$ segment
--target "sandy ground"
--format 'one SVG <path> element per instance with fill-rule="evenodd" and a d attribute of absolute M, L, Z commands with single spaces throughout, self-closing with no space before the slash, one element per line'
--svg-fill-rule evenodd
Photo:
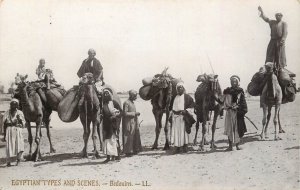
<path fill-rule="evenodd" d="M 49 145 L 44 128 L 41 148 L 44 160 L 40 162 L 22 162 L 20 166 L 6 167 L 5 160 L 5 144 L 1 141 L 0 148 L 0 190 L 9 189 L 138 189 L 240 189 L 300 189 L 299 173 L 300 169 L 299 154 L 299 131 L 300 97 L 298 96 L 295 102 L 281 106 L 281 122 L 286 133 L 281 135 L 282 141 L 273 141 L 274 126 L 272 122 L 269 127 L 270 141 L 260 141 L 259 135 L 261 128 L 262 111 L 259 107 L 257 99 L 248 100 L 249 113 L 247 114 L 258 127 L 259 132 L 246 120 L 248 131 L 243 139 L 242 150 L 238 151 L 226 152 L 227 144 L 226 138 L 223 134 L 224 119 L 218 119 L 216 135 L 217 150 L 213 151 L 207 145 L 205 152 L 197 151 L 198 147 L 190 145 L 190 152 L 183 154 L 173 155 L 162 150 L 164 143 L 163 129 L 159 141 L 160 149 L 152 151 L 151 146 L 154 140 L 154 119 L 152 115 L 150 102 L 140 100 L 136 101 L 137 110 L 141 112 L 142 125 L 140 129 L 142 142 L 145 151 L 138 155 L 128 158 L 122 157 L 121 162 L 101 163 L 106 159 L 102 154 L 100 159 L 92 159 L 92 140 L 89 141 L 89 150 L 90 155 L 88 159 L 82 159 L 79 154 L 83 146 L 82 134 L 83 130 L 79 120 L 72 123 L 64 123 L 58 119 L 56 112 L 52 114 L 51 130 L 53 142 L 57 152 L 49 155 Z M 110 186 L 111 181 L 130 182 L 132 186 L 127 187 L 121 186 Z M 30 185 L 26 184 L 12 186 L 18 182 L 12 180 L 28 180 L 36 180 Z M 26 142 L 25 153 L 28 153 L 27 130 L 24 128 L 24 137 Z M 193 126 L 190 140 L 191 144 L 196 130 Z M 37 185 L 37 180 L 57 180 L 52 183 L 40 181 Z M 75 182 L 74 186 L 67 186 L 66 182 Z M 8 105 L 2 103 L 0 108 L 4 109 Z M 200 141 L 200 133 L 197 140 Z M 147 184 L 151 186 L 141 186 Z"/>

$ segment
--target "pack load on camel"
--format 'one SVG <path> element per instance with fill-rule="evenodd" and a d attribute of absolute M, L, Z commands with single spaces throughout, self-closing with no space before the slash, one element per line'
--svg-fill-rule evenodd
<path fill-rule="evenodd" d="M 88 78 L 88 76 L 92 74 L 90 73 L 86 73 L 86 74 L 83 78 L 79 83 L 79 85 L 75 85 L 70 89 L 68 90 L 63 98 L 60 102 L 58 106 L 58 115 L 61 120 L 65 122 L 72 122 L 76 120 L 79 116 L 78 104 L 82 103 L 82 93 L 80 93 L 82 86 L 85 82 L 83 81 Z M 101 87 L 104 89 L 110 89 L 112 92 L 112 97 L 114 101 L 116 101 L 121 107 L 121 103 L 120 99 L 114 89 L 108 84 L 105 84 Z M 98 98 L 101 99 L 101 94 L 98 93 Z"/>
<path fill-rule="evenodd" d="M 149 77 L 142 79 L 143 87 L 140 88 L 139 93 L 140 97 L 144 100 L 149 100 L 153 98 L 155 96 L 162 90 L 160 89 L 166 89 L 169 87 L 170 81 L 173 85 L 172 84 L 172 88 L 170 88 L 170 93 L 172 93 L 172 95 L 176 95 L 176 84 L 181 80 L 171 77 L 173 76 L 167 73 L 168 68 L 165 68 L 162 72 L 161 74 L 157 74 L 153 76 L 155 77 Z M 162 105 L 163 101 L 161 98 L 159 101 L 159 105 L 163 106 Z"/>
<path fill-rule="evenodd" d="M 275 72 L 283 93 L 282 100 L 283 105 L 284 103 L 293 102 L 295 99 L 296 90 L 296 86 L 295 79 L 296 75 L 290 71 L 285 68 L 281 68 L 281 69 L 276 72 Z M 252 78 L 250 83 L 248 84 L 247 89 L 248 93 L 252 96 L 260 96 L 262 93 L 264 86 L 266 82 L 266 74 L 265 67 L 261 67 L 258 72 L 254 74 Z"/>
<path fill-rule="evenodd" d="M 156 130 L 155 128 L 156 135 L 154 143 L 151 149 L 158 149 L 158 140 L 159 136 L 162 126 L 162 117 L 165 112 L 167 118 L 169 118 L 170 114 L 170 109 L 171 101 L 176 95 L 176 84 L 182 80 L 174 78 L 169 74 L 167 72 L 168 68 L 165 68 L 161 74 L 157 74 L 153 77 L 147 78 L 142 79 L 143 85 L 139 90 L 139 94 L 142 99 L 147 101 L 150 100 L 153 108 L 152 110 L 156 123 Z M 166 118 L 164 128 L 166 141 L 165 143 L 164 150 L 169 149 L 168 128 L 168 119 Z"/>
<path fill-rule="evenodd" d="M 36 81 L 35 82 L 35 86 L 36 84 L 38 94 L 40 95 L 43 102 L 47 102 L 50 105 L 51 109 L 57 111 L 59 102 L 61 101 L 66 92 L 64 88 L 59 84 L 57 82 L 54 78 L 54 77 L 53 73 L 51 69 L 46 69 L 45 76 L 44 74 L 44 79 Z"/>
<path fill-rule="evenodd" d="M 37 92 L 41 99 L 44 106 L 47 107 L 51 108 L 52 110 L 57 111 L 58 105 L 59 103 L 62 99 L 66 92 L 62 86 L 55 81 L 57 80 L 54 79 L 52 70 L 48 69 L 47 68 L 46 73 L 44 79 L 28 82 L 27 88 L 27 92 L 29 93 L 33 91 Z M 18 100 L 19 96 L 19 90 L 17 87 L 14 92 L 13 97 L 17 98 Z M 20 78 L 20 76 L 18 72 L 16 78 L 16 79 Z"/>

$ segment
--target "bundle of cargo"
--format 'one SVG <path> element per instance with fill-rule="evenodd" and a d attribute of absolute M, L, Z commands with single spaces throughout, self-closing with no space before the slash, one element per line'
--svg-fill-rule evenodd
<path fill-rule="evenodd" d="M 296 89 L 296 84 L 294 78 L 296 75 L 290 71 L 284 68 L 278 72 L 278 80 L 280 85 L 282 89 L 282 96 L 283 94 L 282 100 L 282 104 L 290 102 L 293 102 L 295 99 L 297 90 Z"/>
<path fill-rule="evenodd" d="M 290 71 L 284 68 L 283 68 L 277 72 L 277 78 L 282 90 L 282 96 L 283 94 L 282 100 L 283 105 L 285 103 L 292 102 L 295 100 L 296 88 L 296 83 L 294 82 L 294 78 L 296 75 Z M 255 73 L 247 87 L 247 90 L 250 95 L 255 96 L 260 96 L 264 87 L 266 81 L 265 80 L 265 68 L 261 67 L 259 71 L 260 72 Z"/>
<path fill-rule="evenodd" d="M 58 106 L 58 115 L 61 120 L 65 122 L 72 122 L 76 120 L 79 116 L 79 112 L 78 105 L 81 98 L 79 94 L 79 90 L 80 86 L 76 85 L 74 87 L 67 91 L 65 95 L 60 102 Z M 122 108 L 121 100 L 115 91 L 110 85 L 106 84 L 102 86 L 102 89 L 110 89 L 112 93 L 113 102 L 114 101 Z"/>
<path fill-rule="evenodd" d="M 172 84 L 172 88 L 171 93 L 176 93 L 176 84 L 181 80 L 172 77 L 171 75 L 167 73 L 168 68 L 165 68 L 161 74 L 157 74 L 153 76 L 155 77 L 147 77 L 142 80 L 143 86 L 139 89 L 139 93 L 140 97 L 144 100 L 149 100 L 153 98 L 161 89 L 166 89 L 171 84 Z"/>
<path fill-rule="evenodd" d="M 265 68 L 263 67 L 262 66 L 259 70 L 259 72 L 255 73 L 251 80 L 252 81 L 248 84 L 247 89 L 248 93 L 252 96 L 260 96 L 262 92 L 264 86 L 264 82 L 262 81 L 264 81 L 265 73 Z"/>
<path fill-rule="evenodd" d="M 56 111 L 58 108 L 58 106 L 59 104 L 66 92 L 63 88 L 52 87 L 49 89 L 44 90 L 46 91 L 41 91 L 39 90 L 38 92 L 41 97 L 42 93 L 46 98 L 47 103 L 51 108 L 51 109 Z"/>
<path fill-rule="evenodd" d="M 60 102 L 57 109 L 59 118 L 64 122 L 71 122 L 75 121 L 78 117 L 79 115 L 79 111 L 77 107 L 80 97 L 79 98 L 78 92 L 79 86 L 77 85 L 75 86 L 69 90 L 68 90 L 63 98 Z"/>

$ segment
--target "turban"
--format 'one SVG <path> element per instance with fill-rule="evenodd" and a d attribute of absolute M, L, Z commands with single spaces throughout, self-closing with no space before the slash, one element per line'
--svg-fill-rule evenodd
<path fill-rule="evenodd" d="M 236 79 L 236 81 L 237 79 L 239 83 L 240 81 L 240 77 L 236 75 L 232 75 L 230 78 L 230 80 Z"/>
<path fill-rule="evenodd" d="M 240 83 L 240 77 L 236 75 L 234 75 L 230 77 L 230 79 L 231 81 L 235 79 L 237 80 L 238 84 L 239 87 Z"/>
<path fill-rule="evenodd" d="M 178 91 L 178 87 L 182 87 L 185 91 L 184 85 L 185 84 L 181 81 L 177 83 L 176 87 L 176 91 Z"/>
<path fill-rule="evenodd" d="M 15 103 L 19 104 L 19 100 L 15 98 L 14 97 L 11 101 L 11 103 L 15 102 Z"/>

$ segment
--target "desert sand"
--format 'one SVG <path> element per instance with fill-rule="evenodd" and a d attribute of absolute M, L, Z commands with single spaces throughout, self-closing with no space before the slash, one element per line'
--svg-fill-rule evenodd
<path fill-rule="evenodd" d="M 21 162 L 19 166 L 6 167 L 5 152 L 5 142 L 0 143 L 0 190 L 13 189 L 102 189 L 139 189 L 143 190 L 156 189 L 265 189 L 279 190 L 286 189 L 300 189 L 299 173 L 300 169 L 299 152 L 300 128 L 300 108 L 299 94 L 293 103 L 282 105 L 281 110 L 281 122 L 286 133 L 280 135 L 282 140 L 274 142 L 274 126 L 271 120 L 269 127 L 269 140 L 261 141 L 259 135 L 261 131 L 262 109 L 259 108 L 259 102 L 257 97 L 247 99 L 249 111 L 246 115 L 251 118 L 259 130 L 255 129 L 250 122 L 246 120 L 248 131 L 243 139 L 242 150 L 226 152 L 227 144 L 227 137 L 223 135 L 224 127 L 224 119 L 218 119 L 215 139 L 218 147 L 214 152 L 210 150 L 209 145 L 205 146 L 206 151 L 202 152 L 198 151 L 198 146 L 190 145 L 188 153 L 174 155 L 162 150 L 164 143 L 164 133 L 162 129 L 159 141 L 159 150 L 150 150 L 155 136 L 155 124 L 151 109 L 151 103 L 138 99 L 136 103 L 137 110 L 141 112 L 140 120 L 143 120 L 140 129 L 144 151 L 134 157 L 122 157 L 120 162 L 115 161 L 104 165 L 105 156 L 101 154 L 101 159 L 94 159 L 92 155 L 92 139 L 89 140 L 89 158 L 82 159 L 79 154 L 83 147 L 83 130 L 79 119 L 72 123 L 65 123 L 59 120 L 56 111 L 52 115 L 51 127 L 52 138 L 56 153 L 49 154 L 49 145 L 45 128 L 42 129 L 43 135 L 41 143 L 41 151 L 44 160 L 39 162 Z M 25 156 L 28 152 L 27 130 L 23 129 L 25 141 Z M 17 180 L 36 180 L 28 183 L 17 185 Z M 195 126 L 190 135 L 190 144 L 194 140 Z M 6 109 L 8 105 L 7 102 L 1 102 L 1 110 Z M 133 186 L 110 186 L 111 183 L 115 184 L 131 185 Z M 201 137 L 201 130 L 198 136 L 198 143 Z M 47 182 L 38 180 L 57 180 Z M 69 186 L 64 183 L 69 181 Z"/>

